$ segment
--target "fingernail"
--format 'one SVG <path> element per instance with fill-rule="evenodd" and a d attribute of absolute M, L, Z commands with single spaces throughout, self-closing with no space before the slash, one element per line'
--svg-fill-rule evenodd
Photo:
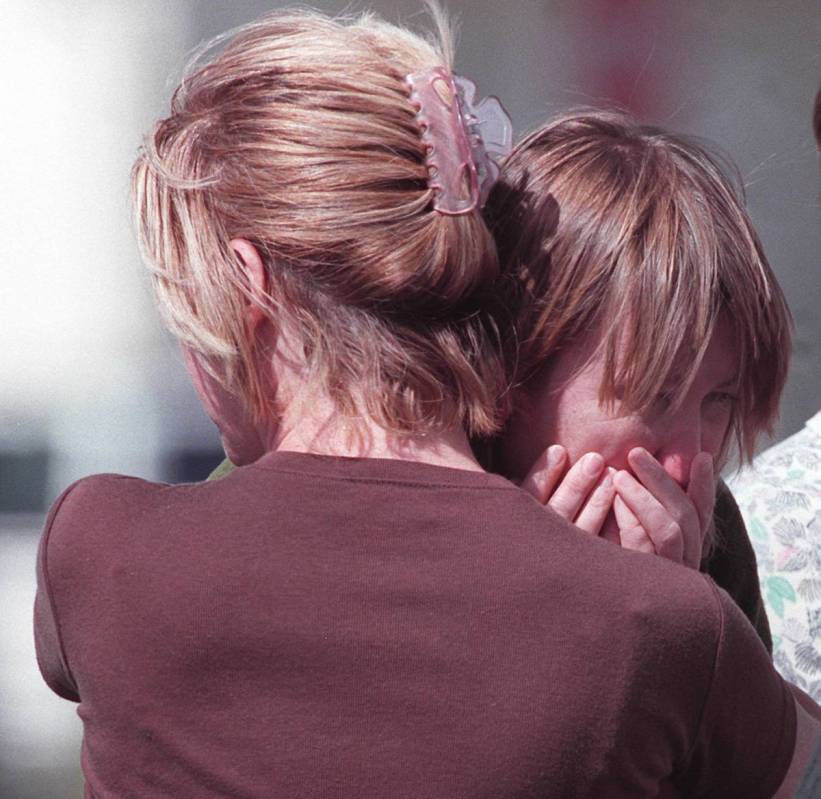
<path fill-rule="evenodd" d="M 620 482 L 624 482 L 628 477 L 629 473 L 624 470 L 618 470 L 613 476 L 614 483 L 618 484 Z"/>
<path fill-rule="evenodd" d="M 613 478 L 612 474 L 608 470 L 608 472 L 600 484 L 600 488 L 604 490 L 609 491 L 613 486 Z"/>
<path fill-rule="evenodd" d="M 601 455 L 597 453 L 589 453 L 584 456 L 582 465 L 585 473 L 591 476 L 594 476 L 599 474 L 604 466 L 604 461 Z"/>
<path fill-rule="evenodd" d="M 564 449 L 562 446 L 553 444 L 547 449 L 547 463 L 549 467 L 557 467 L 564 457 Z"/>

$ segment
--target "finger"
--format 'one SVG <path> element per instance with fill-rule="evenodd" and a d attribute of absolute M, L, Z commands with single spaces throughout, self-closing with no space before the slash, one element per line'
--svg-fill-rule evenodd
<path fill-rule="evenodd" d="M 613 505 L 615 515 L 617 523 L 620 528 L 635 527 L 640 526 L 640 522 L 617 492 Z"/>
<path fill-rule="evenodd" d="M 699 560 L 697 569 L 701 571 L 708 571 L 708 567 L 711 554 L 713 553 L 716 542 L 716 531 L 715 518 L 712 517 L 703 535 L 702 548 L 699 554 Z"/>
<path fill-rule="evenodd" d="M 616 492 L 614 498 L 612 508 L 612 524 L 609 517 L 605 520 L 604 529 L 600 534 L 602 538 L 621 547 L 621 529 L 632 524 L 639 526 L 638 521 Z M 616 469 L 612 469 L 611 477 L 614 477 Z"/>
<path fill-rule="evenodd" d="M 619 470 L 613 479 L 618 493 L 635 516 L 651 541 L 656 553 L 679 563 L 683 562 L 684 548 L 684 532 L 678 522 L 649 490 L 627 471 Z M 699 535 L 696 523 L 695 536 Z"/>
<path fill-rule="evenodd" d="M 573 521 L 582 505 L 599 479 L 604 468 L 604 459 L 597 453 L 587 453 L 572 466 L 546 503 L 560 515 L 569 521 Z"/>
<path fill-rule="evenodd" d="M 615 494 L 615 489 L 612 475 L 616 470 L 608 468 L 604 473 L 583 505 L 576 518 L 574 524 L 582 530 L 593 535 L 598 535 L 611 508 Z"/>
<path fill-rule="evenodd" d="M 613 504 L 614 513 L 619 530 L 619 540 L 617 541 L 623 548 L 655 555 L 655 548 L 650 538 L 635 516 L 620 496 L 616 494 Z"/>
<path fill-rule="evenodd" d="M 636 447 L 628 453 L 627 460 L 636 477 L 653 495 L 659 502 L 673 514 L 678 512 L 687 496 L 685 491 L 676 480 L 671 477 L 657 459 L 642 447 Z"/>
<path fill-rule="evenodd" d="M 694 505 L 699 516 L 702 530 L 706 530 L 712 520 L 716 490 L 713 459 L 708 452 L 700 452 L 692 461 L 690 471 L 687 494 Z"/>
<path fill-rule="evenodd" d="M 567 453 L 564 447 L 555 444 L 547 448 L 537 460 L 520 486 L 543 505 L 547 502 L 566 467 Z"/>
<path fill-rule="evenodd" d="M 665 509 L 676 524 L 681 528 L 682 540 L 682 562 L 689 566 L 697 567 L 702 546 L 704 529 L 698 512 L 693 502 L 677 481 L 672 478 L 655 458 L 643 448 L 639 447 L 628 452 L 628 461 L 634 471 L 636 476 Z M 648 528 L 648 533 L 652 535 L 654 530 Z"/>
<path fill-rule="evenodd" d="M 713 457 L 708 453 L 702 452 L 695 457 L 691 465 L 687 494 L 694 505 L 699 516 L 701 527 L 701 535 L 698 548 L 692 555 L 692 559 L 696 567 L 700 567 L 700 563 L 715 533 L 713 513 L 715 504 L 716 488 Z"/>

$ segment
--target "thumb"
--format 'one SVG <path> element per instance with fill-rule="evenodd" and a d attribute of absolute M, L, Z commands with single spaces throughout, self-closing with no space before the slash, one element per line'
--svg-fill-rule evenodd
<path fill-rule="evenodd" d="M 565 468 L 567 461 L 567 452 L 563 446 L 555 444 L 547 448 L 538 458 L 522 482 L 520 487 L 529 493 L 541 504 L 545 504 L 551 495 L 557 483 Z"/>

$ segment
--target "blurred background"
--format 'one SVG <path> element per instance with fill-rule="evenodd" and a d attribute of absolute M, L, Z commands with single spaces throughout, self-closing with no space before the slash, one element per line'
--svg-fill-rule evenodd
<path fill-rule="evenodd" d="M 78 766 L 81 729 L 75 706 L 50 694 L 37 673 L 30 633 L 36 547 L 45 509 L 67 483 L 90 472 L 126 472 L 159 481 L 201 480 L 222 457 L 216 432 L 199 408 L 175 346 L 154 314 L 147 277 L 139 259 L 129 218 L 129 171 L 144 132 L 164 113 L 189 51 L 202 41 L 283 4 L 246 0 L 3 0 L 0 4 L 0 72 L 3 76 L 3 112 L 0 124 L 0 237 L 4 252 L 0 301 L 0 465 L 0 796 L 10 799 L 82 796 Z M 632 110 L 641 120 L 704 137 L 728 153 L 740 167 L 751 213 L 796 319 L 795 351 L 777 439 L 793 434 L 821 405 L 821 280 L 819 276 L 821 175 L 810 123 L 813 97 L 821 81 L 821 9 L 816 0 L 689 0 L 579 0 L 572 2 L 521 0 L 451 0 L 446 5 L 462 23 L 456 69 L 505 102 L 520 135 L 555 113 L 577 105 L 615 105 Z M 345 3 L 316 1 L 313 6 L 331 13 L 372 7 L 392 21 L 423 28 L 427 21 L 417 0 Z"/>

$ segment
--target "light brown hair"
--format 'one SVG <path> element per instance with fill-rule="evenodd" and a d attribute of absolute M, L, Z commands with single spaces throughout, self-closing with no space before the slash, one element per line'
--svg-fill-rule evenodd
<path fill-rule="evenodd" d="M 697 141 L 639 124 L 621 113 L 584 111 L 565 115 L 525 138 L 506 162 L 503 184 L 496 186 L 487 209 L 502 257 L 515 277 L 508 285 L 506 306 L 513 309 L 516 352 L 511 355 L 514 382 L 521 386 L 547 367 L 557 351 L 591 330 L 599 330 L 605 366 L 599 401 L 613 403 L 617 397 L 628 410 L 646 410 L 674 385 L 674 396 L 683 396 L 695 376 L 720 314 L 726 314 L 733 326 L 739 358 L 736 407 L 732 427 L 741 455 L 751 458 L 758 433 L 772 428 L 787 372 L 791 342 L 791 319 L 782 293 L 746 211 L 740 189 L 730 180 L 730 166 Z M 630 357 L 617 358 L 621 346 Z"/>
<path fill-rule="evenodd" d="M 447 217 L 433 210 L 421 133 L 405 80 L 407 75 L 451 62 L 451 45 L 445 18 L 433 7 L 439 39 L 428 39 L 368 15 L 337 20 L 309 11 L 278 11 L 236 31 L 212 62 L 190 68 L 173 97 L 170 116 L 157 122 L 132 171 L 138 233 L 152 270 L 160 306 L 171 329 L 187 344 L 219 363 L 218 377 L 258 415 L 272 412 L 271 399 L 242 335 L 242 304 L 255 298 L 229 243 L 235 237 L 249 239 L 259 249 L 276 292 L 261 304 L 274 322 L 286 316 L 301 340 L 308 380 L 320 388 L 346 416 L 364 413 L 390 431 L 416 432 L 459 424 L 477 436 L 493 432 L 504 414 L 504 367 L 491 325 L 478 311 L 499 270 L 495 244 L 479 212 Z"/>

